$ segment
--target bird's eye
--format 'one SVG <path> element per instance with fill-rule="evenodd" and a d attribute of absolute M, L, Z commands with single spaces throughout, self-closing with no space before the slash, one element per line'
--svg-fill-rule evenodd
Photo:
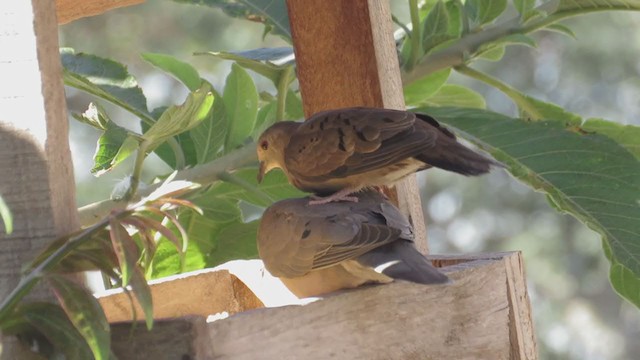
<path fill-rule="evenodd" d="M 266 151 L 268 149 L 269 145 L 267 141 L 265 140 L 261 142 L 260 145 L 261 149 Z"/>

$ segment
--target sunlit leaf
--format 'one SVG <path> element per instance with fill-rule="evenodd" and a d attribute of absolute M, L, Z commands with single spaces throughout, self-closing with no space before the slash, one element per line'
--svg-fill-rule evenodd
<path fill-rule="evenodd" d="M 474 108 L 483 109 L 487 106 L 482 95 L 464 86 L 452 84 L 446 84 L 440 88 L 438 92 L 424 101 L 422 105 L 431 106 L 439 106 L 443 107 L 446 106 L 468 108 Z"/>
<path fill-rule="evenodd" d="M 111 219 L 109 223 L 110 229 L 110 237 L 115 254 L 117 257 L 121 272 L 122 282 L 123 286 L 128 286 L 133 270 L 136 265 L 137 260 L 139 256 L 138 249 L 133 240 L 125 228 L 114 219 Z"/>
<path fill-rule="evenodd" d="M 269 79 L 277 86 L 281 75 L 287 65 L 281 66 L 275 65 L 270 62 L 265 62 L 265 60 L 271 60 L 269 54 L 292 53 L 292 48 L 275 48 L 273 52 L 267 48 L 263 49 L 250 50 L 252 53 L 246 51 L 244 52 L 215 52 L 195 53 L 198 55 L 210 55 L 222 59 L 235 61 L 239 65 L 244 68 L 251 70 Z M 263 50 L 265 54 L 262 56 L 257 56 Z M 285 49 L 283 51 L 279 49 Z"/>
<path fill-rule="evenodd" d="M 225 151 L 230 151 L 243 143 L 251 134 L 254 129 L 258 107 L 258 92 L 252 79 L 243 68 L 233 63 L 232 69 L 226 80 L 223 96 L 227 117 L 227 134 L 225 144 Z"/>
<path fill-rule="evenodd" d="M 221 154 L 221 149 L 224 144 L 227 128 L 228 121 L 224 101 L 214 101 L 213 108 L 201 123 L 189 131 L 189 135 L 193 141 L 197 155 L 197 163 L 202 164 L 215 159 Z M 221 97 L 215 90 L 211 90 L 217 100 L 221 100 Z"/>
<path fill-rule="evenodd" d="M 614 122 L 601 119 L 593 119 L 588 119 L 580 126 L 584 131 L 597 133 L 605 135 L 624 147 L 638 159 L 640 160 L 640 127 L 632 125 L 624 125 Z"/>
<path fill-rule="evenodd" d="M 584 134 L 566 127 L 561 121 L 540 121 L 534 122 L 512 119 L 499 114 L 478 110 L 442 108 L 422 109 L 456 131 L 463 137 L 487 150 L 508 166 L 512 175 L 537 190 L 546 193 L 559 209 L 572 215 L 603 236 L 606 246 L 610 248 L 612 264 L 619 264 L 630 271 L 624 273 L 633 275 L 634 285 L 640 282 L 640 162 L 626 149 L 607 137 L 597 134 Z M 628 287 L 630 281 L 626 276 L 623 283 Z M 637 304 L 639 299 L 628 299 Z M 618 287 L 621 282 L 612 284 Z"/>
<path fill-rule="evenodd" d="M 403 91 L 406 105 L 415 105 L 434 95 L 446 82 L 452 69 L 448 68 L 433 73 L 410 83 L 404 86 Z"/>
<path fill-rule="evenodd" d="M 99 138 L 97 144 L 96 151 L 94 155 L 94 164 L 90 172 L 96 176 L 100 176 L 109 171 L 118 164 L 126 159 L 138 148 L 139 142 L 128 130 L 112 122 L 108 122 L 105 131 Z"/>
<path fill-rule="evenodd" d="M 546 30 L 548 30 L 560 33 L 568 36 L 574 39 L 576 39 L 577 38 L 574 32 L 568 27 L 564 25 L 558 23 L 554 23 L 544 28 Z"/>
<path fill-rule="evenodd" d="M 145 96 L 133 76 L 129 74 L 125 66 L 112 60 L 81 53 L 75 53 L 73 49 L 63 47 L 60 51 L 63 68 L 63 79 L 66 85 L 77 88 L 113 103 L 139 116 L 149 118 Z"/>
<path fill-rule="evenodd" d="M 145 148 L 148 152 L 153 149 L 170 137 L 189 130 L 199 124 L 209 113 L 214 102 L 214 98 L 209 83 L 203 82 L 201 87 L 197 90 L 189 94 L 183 104 L 169 107 L 155 123 L 141 136 L 145 143 Z"/>
<path fill-rule="evenodd" d="M 640 309 L 640 281 L 637 276 L 630 269 L 617 262 L 613 262 L 610 269 L 610 275 L 609 273 L 610 280 L 614 288 L 620 295 L 628 300 Z"/>
<path fill-rule="evenodd" d="M 237 185 L 226 182 L 222 182 L 218 183 L 211 188 L 210 194 L 220 198 L 235 199 L 242 200 L 255 205 L 264 207 L 269 206 L 275 201 L 287 198 L 306 196 L 303 192 L 290 185 L 285 175 L 280 171 L 275 171 L 271 172 L 264 178 L 262 183 L 258 184 L 256 180 L 257 173 L 257 169 L 244 169 L 234 173 L 234 175 L 250 183 L 273 200 L 268 202 L 262 197 L 258 197 L 253 193 Z"/>
<path fill-rule="evenodd" d="M 109 325 L 102 309 L 97 301 L 90 292 L 81 286 L 63 277 L 56 276 L 48 278 L 60 303 L 72 324 L 84 338 L 91 350 L 96 360 L 109 359 L 110 349 L 110 332 Z"/>
<path fill-rule="evenodd" d="M 215 246 L 207 258 L 207 266 L 212 267 L 231 260 L 242 259 L 253 259 L 258 257 L 257 245 L 256 243 L 257 229 L 260 221 L 256 220 L 248 223 L 237 222 L 223 228 L 216 236 Z"/>
<path fill-rule="evenodd" d="M 181 61 L 170 55 L 150 53 L 144 53 L 140 56 L 150 64 L 168 73 L 184 84 L 191 91 L 195 91 L 201 86 L 201 79 L 196 69 L 188 63 Z"/>

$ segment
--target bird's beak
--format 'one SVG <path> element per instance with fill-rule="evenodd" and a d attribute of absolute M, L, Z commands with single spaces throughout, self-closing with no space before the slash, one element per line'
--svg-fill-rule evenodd
<path fill-rule="evenodd" d="M 261 183 L 265 174 L 265 163 L 264 161 L 260 161 L 259 166 L 259 168 L 257 176 L 257 182 L 260 183 Z"/>

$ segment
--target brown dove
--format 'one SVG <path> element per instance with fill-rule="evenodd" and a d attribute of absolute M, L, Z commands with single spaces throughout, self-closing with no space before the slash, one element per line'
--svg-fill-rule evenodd
<path fill-rule="evenodd" d="M 279 277 L 292 293 L 301 298 L 315 296 L 342 289 L 351 288 L 370 283 L 387 283 L 397 279 L 423 284 L 438 284 L 450 282 L 447 276 L 437 270 L 414 246 L 412 227 L 400 211 L 380 194 L 374 190 L 357 193 L 358 202 L 336 202 L 308 207 L 308 198 L 289 199 L 277 202 L 268 208 L 263 215 L 257 235 L 258 251 L 266 269 L 274 276 Z"/>
<path fill-rule="evenodd" d="M 465 175 L 480 175 L 488 172 L 492 166 L 498 163 L 460 144 L 452 133 L 430 116 L 407 111 L 373 108 L 355 107 L 319 112 L 304 122 L 279 122 L 267 129 L 259 138 L 257 152 L 260 163 L 258 178 L 259 183 L 265 174 L 275 168 L 282 168 L 291 184 L 300 189 L 321 196 L 334 195 L 310 203 L 318 204 L 339 200 L 356 200 L 350 194 L 364 188 L 391 184 L 419 170 L 435 167 Z"/>

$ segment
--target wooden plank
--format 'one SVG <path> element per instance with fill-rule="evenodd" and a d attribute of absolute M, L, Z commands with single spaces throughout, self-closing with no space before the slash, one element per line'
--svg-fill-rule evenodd
<path fill-rule="evenodd" d="M 22 265 L 28 261 L 52 239 L 78 228 L 74 179 L 68 141 L 68 124 L 58 49 L 58 29 L 55 16 L 55 4 L 53 0 L 34 0 L 30 1 L 0 1 L 0 47 L 7 51 L 0 51 L 0 107 L 0 169 L 3 174 L 0 178 L 0 193 L 6 201 L 14 217 L 14 232 L 10 235 L 5 235 L 4 228 L 0 227 L 0 298 L 4 298 L 19 282 Z M 13 353 L 17 349 L 11 339 L 3 339 L 2 359 L 23 358 L 24 354 Z M 41 298 L 48 295 L 42 286 L 31 296 Z"/>
<path fill-rule="evenodd" d="M 513 326 L 514 321 L 530 316 L 526 292 L 514 291 L 514 284 L 524 284 L 523 272 L 516 269 L 516 264 L 521 263 L 521 253 L 493 253 L 470 256 L 432 256 L 434 263 L 448 265 L 443 269 L 455 282 L 449 285 L 427 286 L 403 282 L 359 288 L 330 295 L 319 301 L 302 306 L 288 306 L 254 310 L 202 325 L 204 318 L 177 319 L 178 325 L 167 330 L 156 327 L 149 335 L 142 322 L 138 323 L 135 332 L 135 344 L 114 336 L 114 346 L 119 348 L 119 354 L 126 354 L 125 359 L 155 359 L 157 354 L 186 354 L 195 359 L 316 359 L 339 358 L 362 359 L 537 359 L 534 338 L 522 330 L 531 324 L 522 321 L 522 327 Z M 192 340 L 185 339 L 169 342 L 161 341 L 171 331 L 179 338 L 188 333 Z M 117 325 L 113 332 L 124 331 L 126 325 Z M 147 355 L 142 349 L 151 349 Z"/>
<path fill-rule="evenodd" d="M 234 314 L 240 312 L 263 307 L 264 305 L 245 284 L 235 276 L 224 270 L 205 269 L 155 280 L 149 282 L 153 301 L 154 319 L 172 318 L 190 315 L 197 315 L 206 316 L 218 313 Z M 113 289 L 96 295 L 106 315 L 109 322 L 132 321 L 134 317 L 129 297 L 120 289 Z M 135 313 L 139 318 L 143 313 L 137 301 L 135 301 Z"/>
<path fill-rule="evenodd" d="M 405 108 L 398 60 L 393 35 L 390 9 L 388 1 L 372 0 L 345 0 L 321 1 L 287 0 L 294 50 L 296 55 L 297 71 L 306 116 L 323 110 L 343 107 L 356 106 L 382 107 L 400 109 Z M 403 212 L 408 215 L 413 224 L 419 249 L 426 253 L 427 249 L 425 225 L 415 176 L 411 176 L 396 186 L 398 204 Z"/>
<path fill-rule="evenodd" d="M 208 325 L 211 338 L 200 341 L 214 344 L 213 357 L 217 359 L 318 359 L 337 358 L 360 359 L 517 359 L 511 355 L 514 346 L 510 323 L 511 306 L 508 283 L 521 275 L 507 270 L 518 253 L 509 253 L 463 261 L 444 269 L 455 282 L 445 286 L 426 286 L 403 282 L 348 291 L 305 306 L 263 309 L 217 321 Z M 534 354 L 526 359 L 536 359 Z"/>
<path fill-rule="evenodd" d="M 146 0 L 56 0 L 56 8 L 58 24 L 65 24 L 78 19 L 85 17 L 98 15 L 103 13 L 120 7 L 124 7 L 142 3 Z"/>

